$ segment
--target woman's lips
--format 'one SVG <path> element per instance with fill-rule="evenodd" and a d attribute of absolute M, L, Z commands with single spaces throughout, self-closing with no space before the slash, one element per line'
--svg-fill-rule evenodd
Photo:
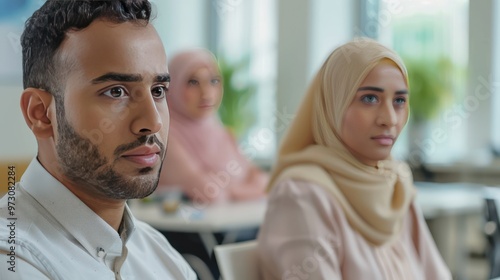
<path fill-rule="evenodd" d="M 213 108 L 213 105 L 200 105 L 199 108 L 202 109 L 208 109 Z"/>
<path fill-rule="evenodd" d="M 386 146 L 392 146 L 394 143 L 394 137 L 390 136 L 376 136 L 371 138 L 381 145 Z"/>

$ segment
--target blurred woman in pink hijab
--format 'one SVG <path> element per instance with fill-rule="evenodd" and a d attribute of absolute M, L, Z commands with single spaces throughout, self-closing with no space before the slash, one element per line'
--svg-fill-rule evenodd
<path fill-rule="evenodd" d="M 223 96 L 222 76 L 215 56 L 206 49 L 196 49 L 179 53 L 172 58 L 169 64 L 169 69 L 171 80 L 167 99 L 170 112 L 170 127 L 167 154 L 164 162 L 160 179 L 160 188 L 174 185 L 180 187 L 189 198 L 193 200 L 195 204 L 204 204 L 226 201 L 236 201 L 256 199 L 264 196 L 265 187 L 268 182 L 268 175 L 260 170 L 241 154 L 233 137 L 220 121 L 217 112 Z"/>

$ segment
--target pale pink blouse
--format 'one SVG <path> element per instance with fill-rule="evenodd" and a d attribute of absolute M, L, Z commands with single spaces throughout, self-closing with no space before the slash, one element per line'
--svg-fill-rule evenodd
<path fill-rule="evenodd" d="M 449 270 L 438 252 L 418 206 L 413 202 L 403 224 L 403 229 L 394 241 L 378 247 L 371 245 L 357 232 L 349 224 L 342 209 L 333 196 L 328 193 L 320 186 L 313 183 L 289 179 L 281 182 L 273 188 L 268 201 L 268 209 L 258 237 L 258 251 L 261 279 L 310 279 L 394 280 L 447 280 L 452 278 Z"/>

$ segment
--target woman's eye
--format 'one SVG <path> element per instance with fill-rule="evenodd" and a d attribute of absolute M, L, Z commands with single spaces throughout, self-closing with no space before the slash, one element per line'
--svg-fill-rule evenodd
<path fill-rule="evenodd" d="M 221 83 L 221 80 L 219 79 L 212 79 L 211 82 L 213 85 L 217 85 Z"/>
<path fill-rule="evenodd" d="M 159 99 L 164 98 L 166 95 L 168 91 L 168 89 L 167 87 L 162 85 L 163 86 L 158 86 L 153 88 L 151 91 L 152 94 L 154 98 Z"/>
<path fill-rule="evenodd" d="M 365 103 L 372 104 L 378 102 L 378 97 L 374 95 L 366 95 L 361 98 L 361 101 Z"/>
<path fill-rule="evenodd" d="M 188 85 L 193 85 L 194 86 L 199 84 L 200 83 L 196 80 L 194 80 L 192 79 L 188 81 Z"/>
<path fill-rule="evenodd" d="M 103 94 L 112 98 L 120 98 L 125 97 L 127 93 L 125 89 L 121 87 L 114 87 L 112 88 L 107 90 L 102 93 Z"/>
<path fill-rule="evenodd" d="M 406 103 L 406 98 L 397 98 L 396 100 L 395 98 L 395 103 L 399 105 L 402 105 Z"/>

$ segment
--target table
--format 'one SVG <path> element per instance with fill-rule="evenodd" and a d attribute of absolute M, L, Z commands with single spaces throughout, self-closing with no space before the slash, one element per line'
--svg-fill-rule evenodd
<path fill-rule="evenodd" d="M 166 213 L 158 204 L 154 203 L 145 204 L 141 203 L 135 203 L 131 204 L 131 208 L 136 218 L 143 221 L 160 230 L 164 230 L 184 232 L 213 232 L 258 227 L 263 220 L 267 204 L 264 198 L 259 200 L 247 201 L 234 203 L 230 202 L 202 207 L 196 207 L 192 204 L 184 203 L 180 205 L 178 211 L 172 214 Z"/>
<path fill-rule="evenodd" d="M 166 213 L 158 203 L 142 203 L 138 201 L 129 201 L 129 205 L 135 217 L 149 224 L 158 230 L 162 231 L 188 233 L 195 233 L 199 235 L 206 251 L 210 257 L 215 246 L 219 244 L 216 239 L 215 233 L 220 232 L 226 232 L 225 237 L 222 243 L 231 243 L 235 242 L 238 231 L 246 229 L 258 228 L 263 221 L 267 205 L 267 199 L 261 199 L 259 200 L 247 201 L 234 203 L 230 202 L 202 207 L 196 207 L 192 204 L 186 203 L 181 204 L 176 213 Z M 200 263 L 195 256 L 185 254 L 184 256 L 202 280 L 209 279 L 213 279 L 207 266 Z"/>
<path fill-rule="evenodd" d="M 160 231 L 168 231 L 192 233 L 199 233 L 206 251 L 210 255 L 217 244 L 214 233 L 224 231 L 229 232 L 244 229 L 259 227 L 264 218 L 267 202 L 264 198 L 260 200 L 234 203 L 226 203 L 208 206 L 200 209 L 191 204 L 182 204 L 176 214 L 166 214 L 157 203 L 144 204 L 137 201 L 129 203 L 132 211 L 137 219 L 144 221 Z M 458 225 L 456 230 L 458 242 L 457 249 L 459 253 L 454 257 L 460 279 L 464 277 L 465 259 L 467 255 L 467 250 L 465 246 L 465 221 L 459 217 L 466 215 L 482 213 L 483 202 L 482 186 L 468 183 L 442 183 L 414 182 L 418 190 L 416 201 L 423 213 L 424 217 L 428 220 L 450 216 L 458 219 Z M 234 235 L 228 234 L 223 243 L 231 243 Z"/>
<path fill-rule="evenodd" d="M 439 217 L 481 213 L 484 204 L 483 195 L 483 185 L 462 182 L 444 183 L 422 182 L 415 182 L 418 191 L 417 193 L 416 202 L 420 207 L 426 219 L 431 219 Z"/>
<path fill-rule="evenodd" d="M 452 219 L 456 222 L 455 227 L 451 229 L 445 229 L 449 232 L 451 230 L 456 234 L 456 244 L 449 244 L 449 236 L 443 233 L 445 227 L 441 226 L 438 232 L 434 232 L 434 239 L 440 249 L 442 256 L 446 259 L 446 253 L 456 249 L 457 253 L 452 256 L 453 260 L 449 260 L 455 267 L 454 271 L 456 275 L 456 279 L 467 279 L 466 272 L 466 267 L 468 255 L 468 251 L 466 246 L 467 234 L 466 216 L 475 215 L 481 218 L 484 205 L 484 186 L 478 184 L 461 182 L 445 183 L 419 182 L 414 182 L 418 190 L 416 201 L 420 207 L 426 220 L 431 221 L 435 219 L 447 218 Z"/>
<path fill-rule="evenodd" d="M 233 230 L 257 227 L 262 223 L 265 214 L 267 203 L 265 199 L 251 201 L 226 203 L 197 208 L 192 204 L 181 204 L 179 210 L 173 214 L 165 213 L 157 203 L 141 203 L 137 201 L 130 201 L 129 205 L 136 218 L 145 222 L 160 230 L 184 232 L 212 232 Z M 425 218 L 430 219 L 450 215 L 457 215 L 481 213 L 483 205 L 482 187 L 478 185 L 469 183 L 446 183 L 414 182 L 418 190 L 416 200 L 422 211 Z"/>

